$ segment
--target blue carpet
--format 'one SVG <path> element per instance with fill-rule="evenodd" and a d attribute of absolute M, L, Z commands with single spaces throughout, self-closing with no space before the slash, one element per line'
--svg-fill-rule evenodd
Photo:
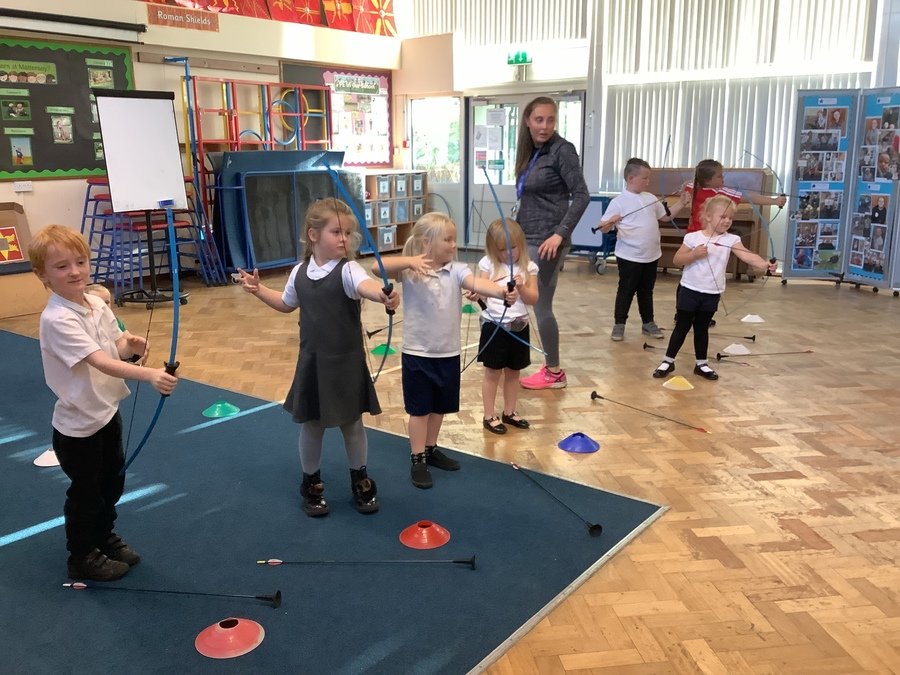
<path fill-rule="evenodd" d="M 537 480 L 590 521 L 604 524 L 601 538 L 589 538 L 584 524 L 508 465 L 455 452 L 464 467 L 454 474 L 433 470 L 436 486 L 427 492 L 413 488 L 408 479 L 408 440 L 370 429 L 370 474 L 378 483 L 381 511 L 367 517 L 352 509 L 346 460 L 339 433 L 327 432 L 323 474 L 332 513 L 317 521 L 303 516 L 298 495 L 297 427 L 278 405 L 184 380 L 168 402 L 150 441 L 129 472 L 117 529 L 144 558 L 116 587 L 262 595 L 281 589 L 284 600 L 280 610 L 246 599 L 64 589 L 66 552 L 61 516 L 67 480 L 59 468 L 37 469 L 31 461 L 49 446 L 52 397 L 43 380 L 37 341 L 0 331 L 7 386 L 0 393 L 0 592 L 4 601 L 0 617 L 4 671 L 34 673 L 181 672 L 464 673 L 497 656 L 513 633 L 533 622 L 662 511 L 659 506 L 535 473 Z M 202 629 L 229 616 L 251 619 L 263 625 L 267 636 L 257 649 L 231 661 L 213 661 L 194 651 L 194 639 Z M 311 560 L 430 560 L 466 558 L 477 553 L 477 570 L 455 565 L 259 566 L 258 559 Z M 397 535 L 420 519 L 429 519 L 449 529 L 452 540 L 442 548 L 420 552 L 403 547 Z M 132 447 L 143 433 L 159 397 L 146 384 L 137 397 Z M 212 425 L 200 412 L 222 398 L 250 413 Z M 129 397 L 121 407 L 127 428 L 133 400 Z"/>

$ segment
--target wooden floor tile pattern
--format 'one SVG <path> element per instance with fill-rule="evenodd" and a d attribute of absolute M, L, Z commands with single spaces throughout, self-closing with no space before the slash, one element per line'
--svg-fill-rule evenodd
<path fill-rule="evenodd" d="M 668 390 L 649 376 L 661 358 L 666 341 L 642 338 L 635 305 L 623 343 L 609 341 L 617 276 L 614 269 L 599 277 L 588 264 L 572 260 L 562 273 L 556 300 L 567 389 L 520 392 L 518 409 L 534 428 L 496 437 L 481 430 L 480 367 L 477 363 L 463 373 L 461 413 L 446 419 L 440 441 L 455 448 L 667 505 L 671 509 L 520 640 L 488 671 L 494 675 L 618 673 L 900 673 L 900 338 L 900 298 L 823 282 L 729 282 L 725 305 L 712 332 L 710 353 L 721 380 L 711 383 L 694 376 L 691 337 L 677 360 L 677 371 L 696 387 L 687 393 Z M 275 313 L 237 287 L 206 288 L 187 278 L 191 299 L 182 309 L 178 352 L 182 376 L 270 400 L 282 400 L 291 379 L 298 350 L 297 315 Z M 397 356 L 391 356 L 377 385 L 384 414 L 366 420 L 367 425 L 406 434 Z M 660 275 L 656 290 L 656 322 L 670 328 L 677 275 Z M 150 333 L 156 359 L 167 356 L 172 309 L 156 308 Z M 577 430 L 602 443 L 596 454 L 574 455 L 557 450 L 556 443 Z M 815 350 L 809 354 L 715 360 L 715 352 L 739 341 L 756 353 Z M 116 310 L 132 332 L 144 333 L 150 314 L 141 305 Z M 708 429 L 706 434 L 610 402 L 590 400 L 592 389 L 610 399 Z M 37 336 L 37 315 L 0 321 L 0 328 Z M 383 308 L 366 303 L 363 322 L 368 331 L 386 325 Z M 462 338 L 477 343 L 478 321 L 463 315 Z M 280 289 L 287 274 L 267 274 L 264 283 Z M 766 323 L 741 323 L 744 314 L 760 314 Z M 756 343 L 718 335 L 757 335 Z M 384 343 L 386 330 L 369 340 L 369 347 Z M 392 344 L 399 347 L 403 324 L 396 325 Z M 601 513 L 584 515 L 602 523 Z M 433 491 L 439 499 L 441 475 Z"/>

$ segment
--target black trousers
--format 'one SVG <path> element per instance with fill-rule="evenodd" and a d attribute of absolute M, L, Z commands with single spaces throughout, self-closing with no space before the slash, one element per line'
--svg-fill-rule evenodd
<path fill-rule="evenodd" d="M 697 360 L 706 360 L 709 340 L 708 333 L 710 322 L 718 306 L 720 295 L 703 293 L 679 285 L 676 294 L 676 307 L 675 326 L 672 332 L 666 353 L 667 358 L 675 359 L 686 338 L 688 333 L 693 327 L 695 356 Z"/>
<path fill-rule="evenodd" d="M 643 323 L 654 322 L 653 294 L 657 273 L 657 261 L 643 263 L 617 258 L 616 262 L 619 274 L 619 281 L 614 308 L 614 320 L 616 324 L 625 324 L 633 298 L 637 295 L 639 313 Z"/>
<path fill-rule="evenodd" d="M 89 437 L 79 438 L 64 435 L 54 429 L 52 437 L 52 443 L 61 467 L 71 481 L 64 507 L 67 548 L 73 557 L 81 557 L 103 544 L 112 532 L 117 515 L 115 506 L 123 494 L 125 476 L 119 475 L 124 463 L 124 451 L 122 443 L 122 421 L 118 412 L 102 429 Z"/>

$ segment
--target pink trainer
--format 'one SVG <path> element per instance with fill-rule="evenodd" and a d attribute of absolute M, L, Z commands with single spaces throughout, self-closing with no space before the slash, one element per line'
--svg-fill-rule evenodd
<path fill-rule="evenodd" d="M 544 365 L 540 370 L 529 376 L 520 379 L 521 386 L 527 389 L 537 390 L 542 389 L 558 389 L 567 387 L 566 374 L 561 370 L 557 373 L 553 373 Z"/>

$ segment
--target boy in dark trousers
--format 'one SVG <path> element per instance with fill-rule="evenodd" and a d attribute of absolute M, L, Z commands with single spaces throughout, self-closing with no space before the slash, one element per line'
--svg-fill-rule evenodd
<path fill-rule="evenodd" d="M 29 247 L 29 255 L 35 274 L 52 292 L 40 320 L 40 346 L 46 382 L 57 397 L 52 420 L 52 445 L 63 471 L 71 480 L 64 509 L 67 547 L 70 553 L 67 569 L 69 578 L 107 581 L 121 578 L 141 558 L 112 530 L 117 516 L 115 506 L 124 491 L 124 476 L 119 474 L 124 464 L 121 418 L 118 411 L 118 402 L 130 393 L 123 380 L 129 378 L 148 382 L 162 394 L 172 393 L 178 380 L 161 368 L 145 368 L 122 360 L 138 355 L 146 359 L 148 353 L 146 338 L 122 333 L 112 312 L 99 297 L 85 293 L 90 271 L 90 250 L 80 234 L 63 226 L 51 225 L 37 234 Z"/>

